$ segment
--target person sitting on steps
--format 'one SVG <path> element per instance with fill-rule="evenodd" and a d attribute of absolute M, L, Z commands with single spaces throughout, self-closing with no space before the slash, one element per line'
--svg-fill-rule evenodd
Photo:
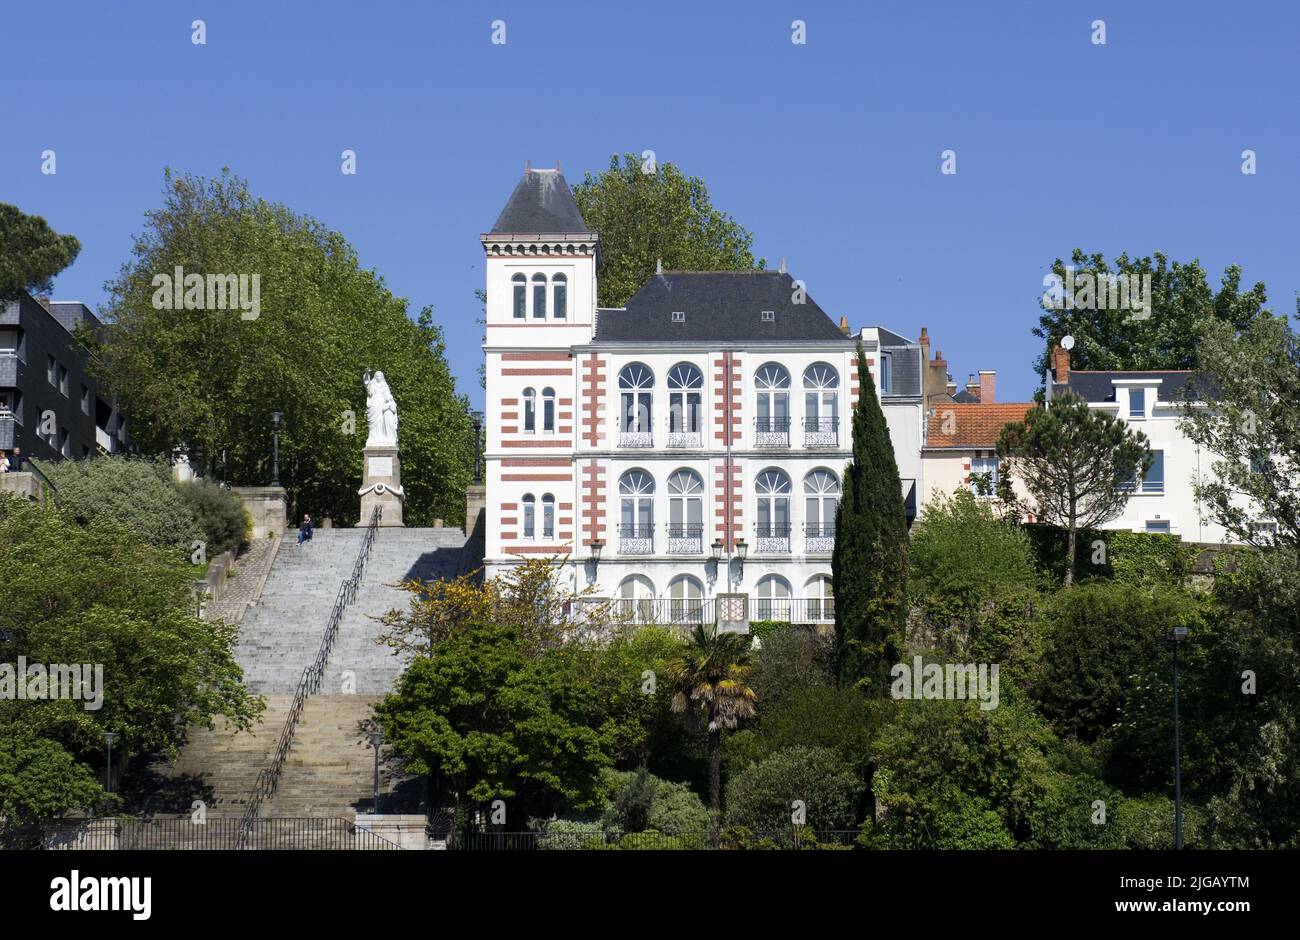
<path fill-rule="evenodd" d="M 310 514 L 305 514 L 302 522 L 298 528 L 298 543 L 300 546 L 303 542 L 312 540 L 313 526 Z"/>

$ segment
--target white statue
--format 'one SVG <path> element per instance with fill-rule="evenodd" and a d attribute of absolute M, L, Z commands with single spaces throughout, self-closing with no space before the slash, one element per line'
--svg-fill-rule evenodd
<path fill-rule="evenodd" d="M 362 378 L 367 391 L 367 407 L 368 437 L 365 446 L 397 446 L 398 423 L 396 403 L 382 371 L 372 374 L 367 369 Z"/>

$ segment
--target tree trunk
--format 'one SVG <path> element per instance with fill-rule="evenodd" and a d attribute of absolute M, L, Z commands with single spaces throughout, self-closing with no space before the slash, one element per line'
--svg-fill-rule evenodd
<path fill-rule="evenodd" d="M 1068 531 L 1067 568 L 1064 580 L 1064 586 L 1068 587 L 1072 585 L 1074 572 L 1076 553 L 1076 531 L 1072 526 Z"/>
<path fill-rule="evenodd" d="M 721 809 L 721 730 L 715 726 L 708 733 L 709 786 L 710 790 L 710 806 L 715 813 L 719 813 Z"/>

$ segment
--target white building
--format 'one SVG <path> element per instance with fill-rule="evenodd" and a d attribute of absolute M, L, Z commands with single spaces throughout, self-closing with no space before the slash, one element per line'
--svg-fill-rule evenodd
<path fill-rule="evenodd" d="M 620 599 L 630 616 L 661 621 L 712 619 L 715 595 L 733 591 L 750 595 L 750 619 L 832 620 L 830 563 L 841 474 L 851 454 L 848 433 L 857 392 L 856 341 L 832 321 L 784 270 L 735 273 L 657 272 L 622 309 L 597 309 L 598 234 L 588 231 L 559 169 L 526 171 L 491 231 L 482 237 L 487 269 L 486 357 L 487 397 L 485 574 L 490 577 L 525 556 L 562 556 L 577 590 L 592 586 L 594 596 Z M 886 330 L 866 330 L 861 338 L 889 419 L 902 476 L 910 477 L 913 516 L 923 419 L 919 348 Z"/>

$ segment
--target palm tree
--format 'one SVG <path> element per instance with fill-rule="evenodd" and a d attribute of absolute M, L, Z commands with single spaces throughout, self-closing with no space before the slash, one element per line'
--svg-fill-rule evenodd
<path fill-rule="evenodd" d="M 740 720 L 754 717 L 757 695 L 748 683 L 750 638 L 746 634 L 718 632 L 716 626 L 697 625 L 679 654 L 667 663 L 667 672 L 675 691 L 671 708 L 676 713 L 690 713 L 694 721 L 707 727 L 709 768 L 710 804 L 715 813 L 721 810 L 721 736 L 723 728 L 734 729 Z"/>

